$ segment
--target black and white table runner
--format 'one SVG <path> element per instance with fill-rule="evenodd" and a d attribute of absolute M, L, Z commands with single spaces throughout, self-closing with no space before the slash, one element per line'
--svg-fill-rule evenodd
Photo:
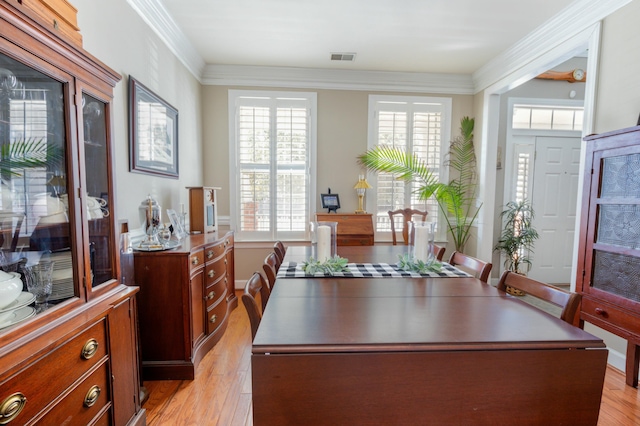
<path fill-rule="evenodd" d="M 443 262 L 440 271 L 429 271 L 426 273 L 419 273 L 400 269 L 395 265 L 384 263 L 348 263 L 346 267 L 348 271 L 340 272 L 334 272 L 330 274 L 319 272 L 313 275 L 309 275 L 304 272 L 302 268 L 302 263 L 294 262 L 283 262 L 278 271 L 277 278 L 298 278 L 321 277 L 351 277 L 356 278 L 369 277 L 374 278 L 397 277 L 411 277 L 415 278 L 428 277 L 471 277 L 468 273 L 462 271 L 447 263 Z"/>

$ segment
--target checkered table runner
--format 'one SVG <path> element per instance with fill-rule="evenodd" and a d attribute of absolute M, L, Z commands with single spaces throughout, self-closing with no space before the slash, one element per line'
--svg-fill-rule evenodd
<path fill-rule="evenodd" d="M 320 272 L 313 275 L 307 275 L 302 269 L 302 263 L 292 262 L 283 262 L 278 271 L 277 278 L 333 277 L 351 277 L 355 278 L 370 277 L 374 278 L 395 277 L 412 277 L 416 278 L 427 277 L 471 277 L 466 272 L 462 271 L 447 263 L 443 262 L 440 272 L 430 271 L 426 273 L 420 273 L 399 269 L 397 266 L 385 263 L 378 263 L 374 264 L 368 263 L 347 263 L 347 271 L 341 272 L 335 272 L 331 275 Z"/>

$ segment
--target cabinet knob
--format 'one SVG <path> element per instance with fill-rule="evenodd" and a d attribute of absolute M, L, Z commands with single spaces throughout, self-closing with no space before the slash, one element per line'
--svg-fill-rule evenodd
<path fill-rule="evenodd" d="M 228 263 L 226 257 L 224 260 L 224 264 L 226 265 Z"/>
<path fill-rule="evenodd" d="M 214 324 L 217 320 L 217 315 L 214 314 L 210 319 L 210 323 Z"/>
<path fill-rule="evenodd" d="M 213 269 L 209 271 L 208 274 L 209 278 L 213 278 L 215 274 L 215 272 Z"/>
<path fill-rule="evenodd" d="M 199 261 L 198 257 L 193 257 L 191 262 L 193 266 L 194 265 L 196 265 L 200 262 Z"/>
<path fill-rule="evenodd" d="M 100 387 L 96 385 L 93 385 L 89 390 L 86 395 L 84 399 L 84 406 L 88 408 L 94 405 L 97 401 L 100 395 L 101 391 Z"/>
<path fill-rule="evenodd" d="M 82 349 L 81 356 L 83 359 L 87 360 L 93 357 L 97 352 L 99 344 L 98 343 L 96 339 L 92 338 L 85 343 L 85 344 Z"/>
<path fill-rule="evenodd" d="M 595 313 L 598 315 L 605 317 L 607 316 L 607 312 L 603 309 L 601 308 L 595 308 Z"/>
<path fill-rule="evenodd" d="M 215 297 L 215 292 L 213 291 L 211 291 L 206 297 L 205 299 L 208 300 L 213 300 Z"/>
<path fill-rule="evenodd" d="M 207 254 L 207 258 L 209 259 L 213 258 L 214 254 L 212 250 L 210 251 L 208 251 Z"/>
<path fill-rule="evenodd" d="M 22 393 L 18 392 L 11 395 L 4 400 L 0 405 L 0 424 L 4 425 L 9 423 L 16 418 L 25 406 L 26 405 L 27 399 Z"/>

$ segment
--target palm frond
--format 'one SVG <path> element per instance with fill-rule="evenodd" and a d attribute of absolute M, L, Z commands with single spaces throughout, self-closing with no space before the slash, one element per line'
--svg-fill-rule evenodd
<path fill-rule="evenodd" d="M 4 175 L 21 176 L 20 169 L 44 167 L 50 162 L 57 162 L 63 160 L 63 153 L 62 149 L 51 145 L 41 138 L 30 138 L 25 140 L 18 140 L 0 145 L 0 174 Z"/>

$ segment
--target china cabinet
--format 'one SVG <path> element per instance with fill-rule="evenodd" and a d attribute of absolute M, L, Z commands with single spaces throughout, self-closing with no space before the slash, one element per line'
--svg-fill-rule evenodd
<path fill-rule="evenodd" d="M 139 288 L 123 285 L 120 264 L 119 233 L 116 227 L 111 124 L 113 90 L 121 77 L 83 49 L 75 21 L 75 10 L 64 0 L 0 0 L 0 268 L 20 272 L 23 282 L 22 295 L 0 313 L 0 424 L 145 424 L 145 411 L 140 407 L 136 294 Z M 53 272 L 48 287 L 36 288 L 25 272 L 32 266 L 53 261 Z M 42 291 L 48 298 L 47 303 L 34 307 L 29 295 Z"/>
<path fill-rule="evenodd" d="M 640 250 L 640 126 L 586 137 L 586 155 L 579 253 L 576 282 L 577 288 L 582 294 L 581 320 L 589 322 L 620 336 L 628 341 L 626 360 L 626 380 L 628 385 L 638 387 L 638 363 L 640 359 Z"/>
<path fill-rule="evenodd" d="M 143 251 L 135 252 L 135 282 L 140 287 L 139 306 L 142 370 L 144 380 L 193 379 L 200 360 L 220 339 L 226 329 L 229 316 L 238 303 L 235 293 L 234 272 L 234 233 L 230 231 L 223 234 L 218 232 L 187 236 L 180 247 L 169 250 L 152 252 Z"/>

